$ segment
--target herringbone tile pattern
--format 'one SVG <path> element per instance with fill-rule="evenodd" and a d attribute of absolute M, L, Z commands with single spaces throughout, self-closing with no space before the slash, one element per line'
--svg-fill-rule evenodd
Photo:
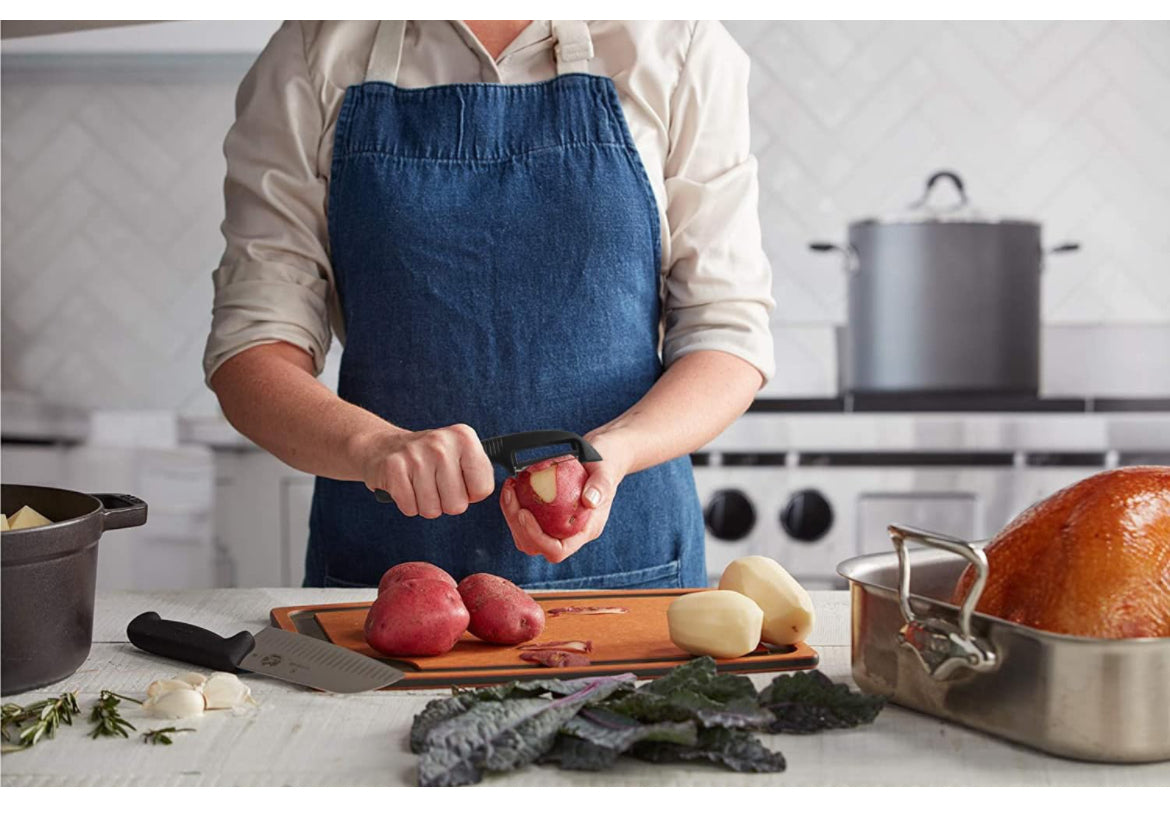
<path fill-rule="evenodd" d="M 845 284 L 835 260 L 807 253 L 809 239 L 840 239 L 850 218 L 898 209 L 917 196 L 925 176 L 945 166 L 963 173 L 974 201 L 986 211 L 1042 220 L 1048 243 L 1079 239 L 1083 252 L 1053 260 L 1045 276 L 1044 310 L 1047 323 L 1170 323 L 1170 36 L 1168 23 L 1051 23 L 731 22 L 728 27 L 752 57 L 753 143 L 761 168 L 761 212 L 766 248 L 775 270 L 777 349 L 782 368 L 772 392 L 832 392 L 832 326 L 845 320 Z M 56 402 L 103 408 L 172 408 L 194 413 L 214 411 L 214 401 L 201 383 L 200 359 L 212 301 L 210 274 L 221 252 L 222 137 L 230 124 L 236 77 L 152 81 L 95 73 L 56 82 L 24 72 L 5 74 L 2 97 L 3 387 L 33 391 Z"/>
<path fill-rule="evenodd" d="M 1044 316 L 1047 322 L 1170 322 L 1170 110 L 1170 23 L 1045 23 L 747 22 L 726 24 L 752 58 L 753 146 L 761 164 L 761 207 L 766 247 L 775 271 L 779 323 L 837 323 L 845 320 L 845 285 L 832 260 L 806 252 L 809 239 L 841 239 L 849 219 L 899 210 L 919 195 L 922 181 L 936 168 L 951 167 L 963 174 L 974 203 L 986 212 L 1041 220 L 1047 243 L 1080 240 L 1083 252 L 1052 260 L 1045 277 Z"/>

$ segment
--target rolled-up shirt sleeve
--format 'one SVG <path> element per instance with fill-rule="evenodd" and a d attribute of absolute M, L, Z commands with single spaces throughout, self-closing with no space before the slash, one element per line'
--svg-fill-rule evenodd
<path fill-rule="evenodd" d="M 673 94 L 669 127 L 670 148 L 665 163 L 666 208 L 671 249 L 665 280 L 663 357 L 665 366 L 694 350 L 718 350 L 740 357 L 755 366 L 767 382 L 775 372 L 774 349 L 769 323 L 773 308 L 771 268 L 762 248 L 758 207 L 757 163 L 750 151 L 748 100 L 749 59 L 723 26 L 715 21 L 697 23 L 676 90 Z"/>
<path fill-rule="evenodd" d="M 227 162 L 225 189 L 226 213 L 222 228 L 227 247 L 214 276 L 215 294 L 211 329 L 204 355 L 204 371 L 207 382 L 224 361 L 248 348 L 276 341 L 287 341 L 311 354 L 317 374 L 321 372 L 331 339 L 328 303 L 331 290 L 325 206 L 327 183 L 318 173 L 317 156 L 323 129 L 321 104 L 309 76 L 301 25 L 287 21 L 275 34 L 241 83 L 236 100 L 236 119 L 225 140 L 224 151 Z"/>

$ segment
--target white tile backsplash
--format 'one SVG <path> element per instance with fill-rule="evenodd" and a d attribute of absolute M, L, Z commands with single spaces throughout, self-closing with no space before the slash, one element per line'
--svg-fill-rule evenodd
<path fill-rule="evenodd" d="M 767 395 L 817 396 L 836 392 L 835 326 L 846 320 L 845 281 L 837 258 L 809 254 L 808 241 L 840 239 L 852 218 L 899 209 L 918 195 L 925 176 L 944 165 L 960 171 L 980 209 L 1042 220 L 1047 244 L 1078 239 L 1082 252 L 1050 259 L 1044 282 L 1044 391 L 1053 393 L 1150 394 L 1170 392 L 1170 164 L 1170 24 L 1085 22 L 734 22 L 726 24 L 752 58 L 753 149 L 759 158 L 764 242 L 775 272 L 777 373 Z M 2 100 L 2 385 L 76 406 L 214 413 L 215 400 L 202 384 L 200 362 L 212 296 L 210 274 L 222 249 L 218 226 L 222 214 L 223 136 L 231 122 L 234 92 L 247 61 L 238 57 L 162 57 L 146 54 L 131 59 L 72 55 L 65 71 L 43 60 L 5 64 Z"/>

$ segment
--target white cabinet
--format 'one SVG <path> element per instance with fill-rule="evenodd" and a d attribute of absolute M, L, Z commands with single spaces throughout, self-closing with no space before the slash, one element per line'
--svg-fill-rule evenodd
<path fill-rule="evenodd" d="M 7 483 L 24 483 L 92 493 L 127 493 L 141 498 L 148 505 L 146 525 L 112 531 L 102 536 L 99 548 L 97 582 L 98 590 L 174 590 L 211 588 L 216 585 L 213 533 L 215 507 L 213 458 L 205 447 L 179 446 L 168 450 L 98 445 L 39 445 L 5 444 L 2 453 L 3 480 Z"/>
<path fill-rule="evenodd" d="M 305 553 L 307 548 L 309 521 L 314 484 L 314 478 L 307 476 L 299 475 L 282 479 L 283 520 L 281 533 L 282 547 L 282 570 L 287 586 L 301 586 L 304 578 Z"/>
<path fill-rule="evenodd" d="M 216 545 L 221 557 L 219 585 L 234 587 L 274 587 L 301 586 L 304 574 L 304 558 L 308 536 L 308 520 L 314 478 L 289 467 L 268 453 L 252 446 L 216 451 L 216 498 L 217 502 Z"/>

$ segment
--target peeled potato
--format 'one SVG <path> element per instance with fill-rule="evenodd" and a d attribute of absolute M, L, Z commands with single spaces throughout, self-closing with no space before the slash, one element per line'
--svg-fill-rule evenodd
<path fill-rule="evenodd" d="M 756 649 L 760 641 L 764 613 L 754 601 L 737 592 L 714 590 L 683 595 L 672 602 L 667 611 L 669 632 L 672 642 L 681 649 L 693 655 L 707 655 L 718 658 L 733 658 L 742 656 Z"/>
<path fill-rule="evenodd" d="M 805 640 L 811 632 L 814 624 L 814 611 L 811 599 L 806 590 L 775 560 L 762 556 L 748 556 L 734 561 L 725 568 L 719 583 L 719 589 L 738 592 L 753 600 L 763 610 L 762 640 L 773 644 L 788 645 Z"/>
<path fill-rule="evenodd" d="M 4 514 L 0 513 L 0 531 L 7 531 L 9 528 L 7 516 Z"/>
<path fill-rule="evenodd" d="M 49 519 L 42 515 L 34 509 L 26 505 L 17 511 L 8 522 L 8 530 L 14 530 L 32 528 L 48 525 L 52 523 Z"/>

